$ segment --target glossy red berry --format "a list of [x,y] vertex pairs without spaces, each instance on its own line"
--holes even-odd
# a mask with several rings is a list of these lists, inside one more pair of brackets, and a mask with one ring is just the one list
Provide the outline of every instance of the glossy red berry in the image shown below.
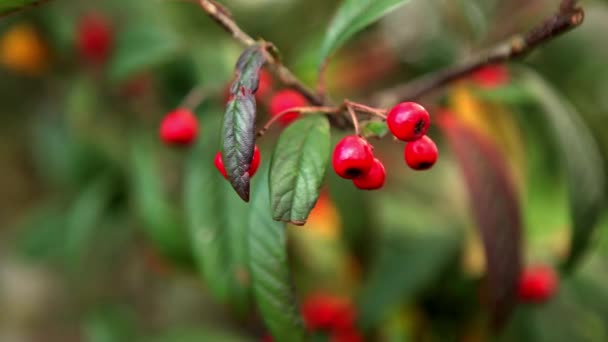
[[382,188],[384,184],[386,176],[385,170],[384,166],[380,160],[374,159],[373,165],[370,171],[366,174],[358,178],[353,179],[353,182],[356,187],[363,190],[374,190]]
[[[299,107],[307,106],[308,102],[305,97],[298,92],[290,89],[282,90],[278,92],[272,97],[269,110],[271,115],[275,116],[283,112],[292,108]],[[290,112],[280,117],[279,122],[284,125],[287,125],[295,120],[299,117],[299,113],[295,112]]]
[[195,140],[198,134],[198,122],[196,117],[190,110],[181,108],[168,113],[163,119],[160,128],[160,137],[165,143],[177,145],[189,145]]
[[[254,153],[251,165],[250,166],[249,173],[250,177],[253,177],[257,171],[259,167],[261,159],[261,154],[257,145],[255,145],[254,149]],[[218,151],[215,156],[214,161],[215,166],[225,179],[229,179],[225,169],[223,162],[222,156],[220,151]]]
[[351,302],[344,298],[324,293],[317,293],[307,296],[302,305],[302,315],[307,328],[312,331],[319,330],[348,330],[353,329],[355,322],[355,309]]
[[520,300],[525,302],[538,303],[545,302],[553,296],[557,290],[558,284],[558,277],[552,267],[542,265],[538,265],[525,269],[520,279],[518,293]]
[[438,158],[438,151],[436,145],[432,139],[425,135],[416,141],[407,143],[404,153],[406,163],[411,168],[415,170],[425,170],[429,169],[434,165]]
[[334,170],[338,176],[347,179],[353,179],[361,177],[365,175],[370,171],[374,164],[373,150],[370,144],[364,139],[355,135],[344,137],[336,146],[333,153],[332,162]]
[[414,141],[426,134],[430,125],[430,116],[426,109],[417,103],[411,102],[406,102],[398,104],[389,111],[387,118],[387,124],[389,129],[394,136],[403,141]]
[[87,14],[80,21],[77,28],[77,42],[79,51],[83,58],[90,63],[99,64],[105,62],[110,55],[113,43],[113,32],[110,24],[106,19],[106,18],[98,14]]

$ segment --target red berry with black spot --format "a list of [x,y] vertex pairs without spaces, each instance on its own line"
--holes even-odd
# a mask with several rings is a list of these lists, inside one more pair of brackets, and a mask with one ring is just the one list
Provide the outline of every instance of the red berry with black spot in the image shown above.
[[408,142],[418,140],[428,131],[430,124],[430,116],[426,109],[417,103],[411,102],[405,102],[398,104],[389,111],[386,121],[389,129],[394,136],[403,141],[407,141]]
[[79,51],[83,58],[87,61],[94,64],[100,64],[105,62],[110,55],[113,43],[113,34],[111,26],[107,19],[99,14],[87,14],[79,21],[77,29],[77,42]]
[[[308,106],[308,102],[306,98],[298,92],[290,89],[286,90],[282,90],[278,92],[272,97],[269,108],[271,116],[275,116],[283,112],[292,108]],[[299,112],[289,112],[279,118],[279,122],[284,125],[288,125],[299,117]]]
[[404,153],[406,163],[411,168],[415,170],[425,170],[429,169],[434,165],[438,158],[438,151],[436,145],[432,139],[425,135],[416,141],[407,143]]
[[354,185],[358,188],[364,190],[376,190],[382,188],[385,182],[386,174],[384,166],[380,160],[374,159],[372,168],[368,173],[360,177],[353,180]]
[[352,135],[344,138],[337,144],[334,150],[332,160],[333,167],[338,176],[347,179],[353,179],[361,177],[367,174],[372,168],[374,164],[373,150],[370,144],[364,139],[356,135]]
[[557,290],[558,284],[558,277],[552,267],[541,265],[537,265],[525,269],[519,281],[518,295],[521,301],[532,303],[541,303],[546,301],[552,297]]
[[[259,167],[261,159],[261,154],[257,145],[255,145],[253,158],[249,170],[249,174],[252,178],[256,173]],[[225,179],[229,179],[225,169],[223,162],[222,156],[220,151],[218,151],[215,156],[214,161],[215,166]]]
[[160,128],[160,137],[165,143],[175,145],[189,145],[196,139],[199,130],[197,118],[191,111],[187,109],[179,108],[167,114],[162,120]]

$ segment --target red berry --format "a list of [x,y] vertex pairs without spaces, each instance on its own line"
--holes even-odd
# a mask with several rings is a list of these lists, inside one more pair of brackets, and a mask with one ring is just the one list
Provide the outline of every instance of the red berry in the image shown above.
[[258,88],[255,94],[257,100],[260,101],[268,96],[272,90],[273,86],[273,79],[271,74],[265,69],[261,69],[259,76],[259,83]]
[[425,170],[429,169],[434,165],[438,158],[438,151],[436,145],[432,139],[425,135],[418,140],[408,143],[405,148],[405,161],[409,167],[415,170]]
[[550,267],[542,265],[538,265],[525,269],[520,279],[518,293],[520,299],[525,302],[540,303],[548,300],[555,294],[558,284],[558,277],[553,269]]
[[353,179],[361,177],[368,174],[374,164],[374,159],[371,145],[364,139],[356,135],[352,135],[344,138],[337,144],[334,150],[332,159],[333,167],[338,176],[347,179]]
[[430,115],[423,106],[413,102],[405,102],[398,104],[391,109],[387,117],[387,125],[392,134],[400,140],[409,142],[417,140],[427,133],[430,123]]
[[482,68],[473,73],[471,77],[474,82],[478,85],[482,87],[489,88],[493,88],[498,87],[505,84],[509,82],[509,72],[506,66],[502,65],[490,65]]
[[110,23],[102,16],[98,14],[89,14],[80,19],[78,26],[78,31],[77,35],[78,47],[80,53],[86,61],[96,64],[104,63],[110,55],[113,41],[113,36]]
[[331,334],[331,338],[330,341],[333,342],[363,342],[364,340],[361,334],[355,329],[349,329],[347,330],[339,330],[335,331]]
[[370,171],[366,174],[360,177],[353,180],[354,185],[358,188],[364,190],[374,190],[382,188],[384,184],[386,176],[385,170],[384,166],[380,160],[374,159],[373,165]]
[[[257,145],[255,145],[253,159],[249,169],[249,173],[250,177],[253,177],[257,171],[259,167],[261,159],[261,155],[259,149]],[[214,164],[216,168],[217,168],[224,178],[229,179],[225,169],[223,162],[222,156],[220,151],[218,151],[215,156],[214,160]]]
[[179,145],[189,145],[195,140],[198,134],[198,122],[196,116],[188,109],[179,108],[167,114],[162,120],[160,128],[160,137],[165,143]]
[[[272,98],[270,104],[270,115],[275,116],[283,112],[292,108],[299,107],[307,106],[308,102],[305,97],[298,92],[293,90],[288,89],[286,90],[282,90],[276,93]],[[284,125],[287,125],[295,120],[299,117],[299,113],[295,112],[289,112],[282,116],[278,121]]]
[[318,294],[309,295],[305,300],[302,306],[302,313],[304,321],[308,329],[313,330],[349,330],[353,329],[355,322],[355,310],[353,306],[347,299],[323,293],[316,293]]

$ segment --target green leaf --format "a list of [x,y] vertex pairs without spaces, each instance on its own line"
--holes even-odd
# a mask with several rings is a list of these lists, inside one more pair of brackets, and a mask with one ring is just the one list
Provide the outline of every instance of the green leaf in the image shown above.
[[238,198],[227,182],[213,165],[213,159],[217,151],[215,145],[220,134],[221,120],[209,117],[206,119],[207,134],[201,136],[196,145],[192,150],[187,165],[184,186],[184,201],[189,235],[194,256],[198,270],[213,296],[222,302],[230,304],[235,311],[245,313],[248,308],[250,284],[246,281],[248,277],[247,252],[247,238],[246,234],[248,215],[248,206]]
[[288,262],[286,229],[284,223],[277,222],[272,219],[270,208],[270,195],[268,189],[267,169],[263,169],[264,173],[261,175],[261,183],[252,204],[249,220],[249,260],[253,284],[254,296],[265,323],[276,341],[303,341],[305,334],[297,305]]
[[441,127],[459,164],[469,192],[470,204],[485,250],[488,296],[488,303],[491,311],[493,328],[499,329],[508,319],[516,302],[517,289],[522,261],[522,250],[521,241],[522,221],[518,196],[510,173],[503,155],[495,143],[472,128],[451,117],[444,116],[440,122]]
[[349,39],[364,28],[372,24],[391,11],[409,0],[344,0],[339,8],[332,21],[326,34],[321,50],[319,65],[325,63],[326,59],[340,47]]
[[40,5],[48,1],[49,0],[2,0],[0,3],[0,17],[22,10],[32,7]]
[[114,81],[123,81],[147,69],[153,68],[166,62],[178,55],[180,48],[180,43],[176,34],[170,31],[155,25],[137,23],[117,36],[116,48],[109,67],[109,72],[110,78]]
[[255,97],[250,93],[247,90],[245,94],[239,93],[230,100],[224,117],[222,155],[225,168],[232,186],[243,200],[249,202],[250,180],[249,169],[253,158],[253,154],[255,143],[255,132],[256,104]]
[[184,327],[174,328],[159,335],[150,337],[145,340],[155,342],[190,342],[211,341],[234,342],[252,341],[252,339],[240,336],[232,331],[224,330],[216,326],[204,327],[199,326],[195,327]]
[[369,329],[375,326],[391,312],[405,301],[411,300],[422,290],[436,279],[440,273],[457,255],[459,248],[461,231],[455,229],[449,230],[450,234],[436,229],[430,233],[419,234],[411,233],[403,234],[389,233],[382,237],[380,243],[379,254],[373,261],[368,279],[364,285],[359,300],[359,322],[364,329]]
[[158,164],[155,153],[161,147],[155,147],[151,136],[135,134],[131,142],[131,160],[132,164],[130,178],[134,199],[134,203],[138,214],[142,221],[142,228],[148,236],[164,254],[173,258],[177,261],[188,263],[191,259],[190,248],[182,219],[176,207],[172,206],[164,190]]
[[598,222],[604,202],[605,172],[600,152],[591,132],[574,108],[564,97],[557,94],[555,90],[540,77],[532,72],[526,72],[523,78],[523,83],[544,108],[544,119],[552,134],[555,144],[559,149],[564,170],[568,185],[572,226],[572,238],[568,257],[563,266],[567,269],[572,269],[588,247],[591,237]]
[[259,81],[259,73],[265,59],[260,46],[256,45],[245,50],[237,61],[236,68],[236,77],[230,89],[231,97],[227,105],[222,132],[222,154],[225,169],[231,184],[235,190],[244,201],[249,202],[250,182],[249,170],[253,156],[255,140],[256,101],[253,95],[257,89]]
[[305,223],[319,196],[319,191],[323,181],[329,161],[330,149],[330,133],[329,122],[325,116],[318,115],[301,119],[290,125],[281,135],[273,153],[270,175],[270,188],[272,213],[275,220],[301,225]]
[[86,337],[84,340],[88,342],[111,342],[133,340],[136,336],[135,331],[136,323],[134,314],[129,307],[117,304],[105,304],[95,308],[85,319],[83,328],[83,332]]
[[252,93],[256,93],[259,83],[259,73],[265,61],[261,46],[255,45],[246,49],[241,55],[237,61],[235,69],[236,77],[231,87],[231,92],[233,95],[240,91],[243,86]]
[[369,138],[373,137],[377,138],[381,138],[385,136],[390,132],[386,123],[387,122],[374,120],[362,123],[361,128],[361,132],[363,136]]
[[104,213],[109,205],[110,200],[113,192],[113,179],[108,176],[103,176],[96,180],[86,187],[76,199],[69,211],[66,221],[66,233],[64,245],[65,260],[70,268],[75,269],[82,265],[84,257],[92,245],[92,239],[102,220]]

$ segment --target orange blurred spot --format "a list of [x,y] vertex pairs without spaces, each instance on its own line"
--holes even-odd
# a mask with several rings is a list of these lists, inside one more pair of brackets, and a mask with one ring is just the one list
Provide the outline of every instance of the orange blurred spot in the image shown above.
[[336,238],[340,231],[341,225],[339,214],[337,209],[329,196],[326,192],[322,192],[304,227],[311,231],[318,233],[318,234],[328,238]]
[[32,25],[26,24],[17,24],[11,28],[4,34],[0,40],[0,64],[9,69],[19,73],[31,75],[37,75],[44,71],[47,65],[48,53],[47,48],[38,33]]

